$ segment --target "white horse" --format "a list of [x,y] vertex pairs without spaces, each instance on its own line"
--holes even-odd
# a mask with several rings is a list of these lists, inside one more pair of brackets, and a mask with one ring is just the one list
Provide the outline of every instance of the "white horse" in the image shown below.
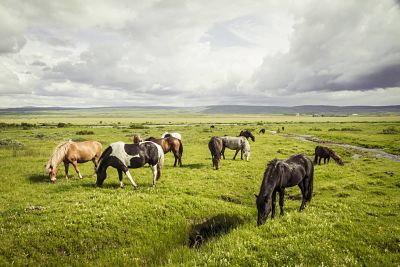
[[223,144],[224,146],[221,153],[224,159],[225,159],[225,154],[224,156],[225,148],[226,147],[232,150],[236,150],[236,152],[233,158],[234,160],[239,151],[241,151],[241,159],[243,159],[243,152],[245,155],[246,161],[248,161],[250,157],[250,145],[248,141],[245,137],[241,136],[237,137],[223,136],[225,137],[222,137]]
[[167,132],[164,132],[161,137],[161,138],[165,138],[171,136],[180,140],[181,142],[182,140],[181,134],[180,134],[176,132],[171,133]]

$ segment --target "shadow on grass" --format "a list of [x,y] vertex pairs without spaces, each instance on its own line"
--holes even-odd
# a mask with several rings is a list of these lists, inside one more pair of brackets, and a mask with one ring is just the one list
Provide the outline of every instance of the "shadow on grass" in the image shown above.
[[227,233],[233,229],[244,223],[240,217],[231,215],[220,214],[209,219],[201,223],[193,225],[189,233],[189,248],[199,248],[208,241],[213,238],[218,237],[222,235]]
[[196,169],[200,169],[206,167],[206,164],[202,163],[193,163],[189,164],[183,164],[181,168]]
[[33,183],[50,183],[50,180],[48,175],[43,175],[43,174],[41,175],[32,175],[28,177],[29,181]]

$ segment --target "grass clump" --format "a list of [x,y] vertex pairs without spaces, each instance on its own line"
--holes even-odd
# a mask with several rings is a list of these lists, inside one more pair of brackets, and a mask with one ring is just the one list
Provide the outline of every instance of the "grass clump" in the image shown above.
[[95,133],[93,131],[89,130],[82,130],[75,133],[78,135],[92,135]]
[[10,139],[11,138],[7,138],[5,139],[1,139],[0,142],[0,147],[5,148],[20,148],[24,147],[24,144],[16,140]]
[[145,129],[149,127],[143,124],[133,123],[132,122],[129,126],[130,129]]
[[388,127],[382,130],[382,134],[399,134],[400,132],[400,130],[399,130],[393,126],[389,126],[391,127]]

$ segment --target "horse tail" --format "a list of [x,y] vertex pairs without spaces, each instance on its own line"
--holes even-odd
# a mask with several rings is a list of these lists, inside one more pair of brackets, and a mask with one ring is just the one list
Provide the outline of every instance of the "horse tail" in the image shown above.
[[317,164],[318,160],[318,152],[319,146],[316,146],[315,151],[314,163]]
[[310,167],[309,165],[308,176],[309,181],[308,184],[307,193],[305,197],[308,202],[311,200],[313,193],[313,188],[314,170],[314,165],[312,161],[310,160],[309,159]]
[[179,146],[179,151],[180,157],[182,157],[183,151],[183,145],[181,141],[182,140],[177,139],[179,140],[180,148]]

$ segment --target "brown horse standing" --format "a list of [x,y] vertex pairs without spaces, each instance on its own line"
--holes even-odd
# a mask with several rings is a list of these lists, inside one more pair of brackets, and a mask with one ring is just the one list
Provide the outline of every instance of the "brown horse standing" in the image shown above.
[[[333,150],[327,147],[321,146],[316,146],[315,150],[315,154],[314,163],[317,164],[317,162],[320,166],[322,157],[324,160],[324,164],[326,163],[326,159],[329,164],[329,161],[330,157],[332,157],[338,165],[344,165],[344,164],[340,156],[336,154]],[[319,157],[319,162],[318,160]]]
[[221,138],[216,136],[213,136],[210,140],[208,144],[209,149],[211,153],[213,165],[213,167],[215,167],[217,171],[219,167],[219,162],[221,158],[221,153],[224,147],[223,142]]
[[171,136],[164,138],[157,138],[151,137],[146,139],[146,141],[151,141],[161,146],[165,154],[171,151],[174,155],[175,160],[174,164],[174,168],[178,162],[180,168],[182,166],[182,162],[183,146],[181,140]]
[[68,174],[69,162],[73,165],[80,178],[83,178],[76,163],[84,163],[91,160],[95,165],[94,169],[96,174],[98,162],[102,152],[102,146],[100,142],[94,141],[73,142],[72,140],[59,144],[54,150],[53,153],[45,167],[45,169],[49,175],[51,181],[54,182],[56,181],[57,171],[58,171],[57,167],[62,161],[64,162],[66,178],[68,179]]

